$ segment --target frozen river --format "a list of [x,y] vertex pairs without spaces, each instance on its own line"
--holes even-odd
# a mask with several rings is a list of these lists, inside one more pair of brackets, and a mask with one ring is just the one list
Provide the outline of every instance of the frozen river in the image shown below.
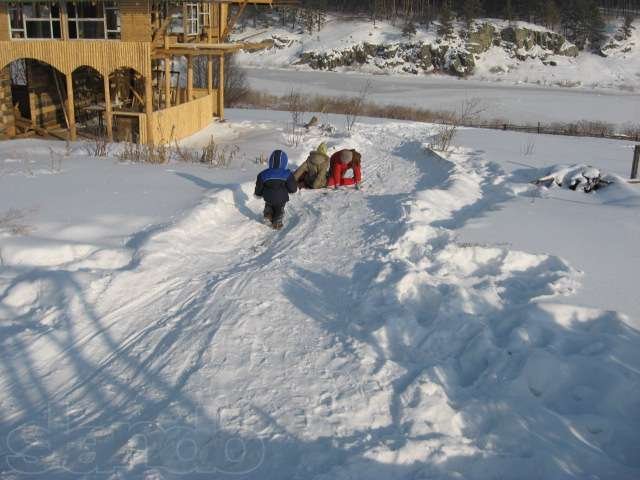
[[483,115],[486,119],[500,118],[514,123],[556,122],[571,122],[581,120],[599,120],[617,124],[640,123],[640,95],[621,91],[539,87],[530,85],[519,85],[482,82],[442,76],[395,76],[348,73],[245,68],[252,88],[278,95],[288,93],[293,87],[305,94],[357,96],[367,80],[371,81],[370,101],[385,104],[395,104],[439,110],[456,110],[465,99],[480,97],[486,109]]

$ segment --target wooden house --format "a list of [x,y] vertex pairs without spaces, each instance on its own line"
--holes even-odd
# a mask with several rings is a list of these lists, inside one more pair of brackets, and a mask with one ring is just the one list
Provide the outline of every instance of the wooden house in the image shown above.
[[229,32],[247,4],[272,4],[273,0],[206,0],[202,1],[170,0],[0,0],[0,137],[9,138],[36,133],[74,139],[80,134],[105,135],[111,139],[156,144],[186,137],[204,128],[215,118],[224,119],[224,67],[225,55],[243,48],[251,48],[252,44],[228,42]]

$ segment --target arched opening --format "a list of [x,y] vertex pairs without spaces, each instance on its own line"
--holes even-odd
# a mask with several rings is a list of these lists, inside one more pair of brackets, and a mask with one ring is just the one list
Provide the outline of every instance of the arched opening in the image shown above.
[[78,133],[90,137],[94,136],[101,137],[106,134],[106,124],[105,113],[106,109],[104,80],[102,75],[98,71],[91,67],[87,66],[83,66],[76,69],[72,74],[73,88],[73,97]]
[[144,100],[144,77],[134,69],[126,67],[122,67],[112,72],[109,76],[111,99],[114,111],[127,112],[143,112],[145,103]]
[[0,133],[9,136],[29,137],[36,134],[43,136],[50,135],[60,138],[66,138],[66,130],[69,126],[70,119],[67,109],[67,93],[64,74],[49,64],[38,60],[28,58],[15,60],[0,71],[0,112],[1,116]]
[[144,91],[145,93],[144,77],[134,69],[127,67],[122,67],[112,72],[109,76],[109,98],[107,102],[112,110],[113,138],[117,141],[123,141],[140,142],[147,122],[141,121],[145,106]]

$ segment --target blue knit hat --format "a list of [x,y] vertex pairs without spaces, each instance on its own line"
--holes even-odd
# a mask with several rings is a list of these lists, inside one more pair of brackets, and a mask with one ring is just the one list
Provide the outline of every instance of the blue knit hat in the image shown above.
[[280,150],[275,150],[271,155],[269,159],[269,168],[276,169],[286,169],[288,164],[288,159],[287,155],[284,151]]

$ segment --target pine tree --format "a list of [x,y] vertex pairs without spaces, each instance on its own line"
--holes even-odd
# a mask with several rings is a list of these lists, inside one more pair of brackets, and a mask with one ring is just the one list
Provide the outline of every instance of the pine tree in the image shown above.
[[463,17],[468,31],[471,31],[473,26],[473,22],[481,15],[482,11],[482,5],[480,0],[465,0],[463,6]]
[[503,16],[504,20],[506,20],[510,22],[514,19],[515,15],[515,14],[511,0],[506,0],[503,12]]
[[555,29],[559,25],[561,20],[560,11],[557,5],[554,0],[547,0],[545,3],[543,17],[543,22],[548,28]]
[[600,50],[605,39],[605,31],[606,25],[602,14],[596,2],[591,0],[589,7],[588,15],[586,21],[587,25],[586,28],[589,41],[593,50]]
[[415,24],[410,19],[409,21],[405,23],[402,29],[402,32],[403,36],[410,38],[411,37],[417,33],[417,30]]
[[623,33],[625,39],[628,39],[631,35],[634,28],[633,25],[634,18],[631,14],[627,14],[625,17],[624,22],[622,29],[622,33]]
[[438,28],[438,34],[446,38],[451,38],[453,33],[453,14],[449,7],[448,2],[445,1],[441,10],[439,19],[440,25]]

